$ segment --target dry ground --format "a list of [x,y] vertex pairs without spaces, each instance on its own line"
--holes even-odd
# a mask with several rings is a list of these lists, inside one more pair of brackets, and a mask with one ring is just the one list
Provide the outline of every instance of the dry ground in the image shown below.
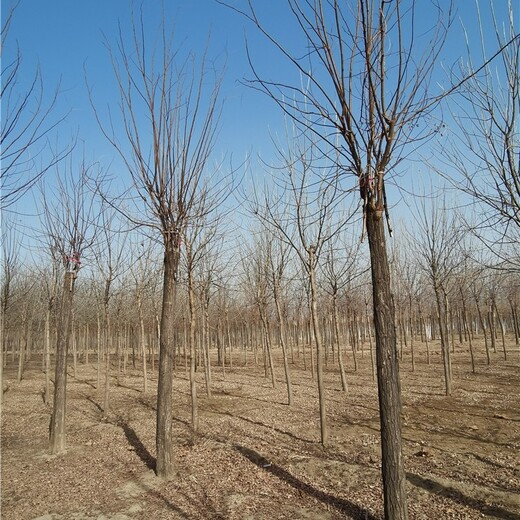
[[[323,448],[319,443],[317,389],[309,371],[303,372],[300,359],[292,368],[295,405],[287,407],[280,363],[276,367],[280,380],[275,390],[250,355],[247,367],[242,366],[242,355],[234,352],[234,367],[223,375],[221,369],[213,368],[213,397],[207,398],[200,383],[200,436],[193,438],[190,430],[189,385],[183,367],[176,377],[177,418],[175,423],[178,476],[169,482],[154,477],[155,392],[156,374],[152,376],[149,394],[143,395],[139,371],[131,370],[112,379],[111,396],[112,412],[106,417],[102,410],[102,389],[96,390],[96,366],[79,364],[76,378],[68,376],[68,452],[58,457],[46,454],[50,408],[42,400],[43,375],[37,358],[29,363],[23,382],[16,383],[16,367],[9,363],[4,373],[9,385],[2,411],[2,520],[80,520],[219,519],[240,520],[301,519],[331,520],[341,518],[374,520],[382,517],[378,412],[376,384],[372,381],[369,355],[366,351],[357,372],[352,371],[351,359],[347,355],[349,388],[346,394],[340,391],[339,374],[331,366],[327,372],[327,410],[330,423],[330,446]],[[507,362],[501,353],[494,353],[489,367],[480,348],[476,375],[472,375],[467,351],[458,346],[453,360],[454,390],[452,397],[444,397],[440,356],[436,352],[429,367],[422,352],[418,355],[415,373],[406,354],[401,366],[404,412],[404,449],[411,519],[520,519],[520,350],[511,342]]]

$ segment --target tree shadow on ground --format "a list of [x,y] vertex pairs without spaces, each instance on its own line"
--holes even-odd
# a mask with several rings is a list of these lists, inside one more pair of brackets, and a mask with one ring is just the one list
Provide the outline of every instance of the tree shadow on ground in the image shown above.
[[310,496],[354,518],[365,520],[378,520],[378,518],[365,509],[350,501],[336,497],[312,486],[302,481],[280,466],[270,462],[256,451],[241,445],[235,444],[233,448],[254,464],[287,483],[297,490]]
[[221,412],[212,412],[219,414],[242,420],[251,424],[272,430],[273,430],[282,435],[287,436],[295,440],[305,443],[314,445],[315,441],[303,438],[296,435],[291,432],[264,423],[244,416],[227,411],[223,411]]
[[452,487],[444,485],[434,480],[411,473],[407,473],[407,478],[409,482],[415,486],[422,488],[429,492],[448,498],[463,505],[468,506],[483,514],[504,520],[520,520],[520,515],[509,511],[503,508],[494,505],[490,505],[481,500],[471,497],[465,495],[458,490]]
[[116,425],[122,428],[125,435],[129,443],[133,448],[138,457],[142,460],[149,469],[155,471],[156,469],[156,460],[144,445],[137,435],[135,431],[123,418],[119,417],[117,420]]

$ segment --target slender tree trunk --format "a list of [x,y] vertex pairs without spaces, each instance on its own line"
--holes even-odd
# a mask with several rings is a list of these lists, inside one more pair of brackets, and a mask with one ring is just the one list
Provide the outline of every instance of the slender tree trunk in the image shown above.
[[435,283],[434,292],[435,290],[439,328],[439,332],[441,340],[441,351],[443,363],[445,384],[445,393],[448,397],[452,393],[451,378],[449,358],[450,354],[448,339],[448,333],[446,329],[445,309],[443,301],[440,286],[439,288],[436,281]]
[[352,350],[353,358],[354,370],[356,373],[358,369],[357,352],[357,337],[355,331],[355,322],[353,318],[350,322],[349,332],[349,336]]
[[342,387],[342,391],[346,392],[348,388],[346,377],[344,364],[341,346],[340,339],[339,322],[337,308],[337,295],[335,291],[333,295],[332,308],[332,314],[334,334],[334,338],[337,349],[337,354],[340,372],[340,375]]
[[51,305],[49,304],[46,312],[45,323],[45,332],[44,355],[44,367],[45,373],[44,400],[47,405],[50,401],[50,345],[51,309]]
[[272,354],[272,348],[270,336],[269,324],[268,320],[266,316],[266,310],[262,309],[260,312],[264,333],[265,341],[265,349],[267,358],[266,361],[266,366],[269,365],[270,372],[272,385],[273,388],[276,388],[276,377],[274,369],[274,364]]
[[72,327],[71,336],[72,343],[73,365],[73,377],[76,378],[77,376],[77,332],[75,324],[74,314],[73,312],[72,320],[72,324],[71,329]]
[[390,281],[390,272],[385,239],[384,219],[381,211],[368,204],[366,218],[367,233],[370,251],[373,295],[375,333],[376,341],[376,357],[381,434],[382,470],[385,519],[390,520],[407,520],[408,516],[406,492],[406,478],[402,450],[401,419],[401,395],[395,321],[395,310]]
[[288,362],[287,350],[286,343],[286,335],[284,319],[281,307],[279,300],[279,292],[276,280],[274,283],[274,291],[273,289],[275,303],[279,324],[279,330],[280,342],[282,350],[283,359],[285,376],[286,381],[287,393],[288,405],[291,406],[292,404],[292,389],[290,373]]
[[489,366],[490,362],[490,354],[488,341],[487,336],[487,332],[485,322],[480,307],[479,302],[477,298],[475,298],[476,305],[480,324],[483,332],[484,338],[485,347],[487,363]]
[[97,372],[97,379],[96,388],[99,392],[100,388],[101,372],[101,319],[99,313],[97,315]]
[[145,332],[144,319],[142,305],[142,298],[140,294],[138,296],[138,305],[140,328],[140,334],[141,348],[143,360],[142,364],[143,376],[143,393],[147,394],[148,388],[147,368],[146,351],[146,345]]
[[156,451],[157,455],[156,472],[158,476],[166,478],[172,477],[175,469],[173,447],[173,376],[175,349],[175,335],[174,324],[176,301],[177,275],[180,251],[178,246],[171,243],[172,237],[168,237],[165,245],[164,264],[163,297],[162,306],[158,381],[157,402],[156,437]]
[[111,369],[110,365],[111,357],[111,344],[112,342],[110,316],[109,314],[108,303],[105,307],[105,329],[104,334],[105,356],[105,375],[104,398],[104,403],[103,407],[104,411],[104,415],[107,416],[110,412],[110,373]]
[[210,344],[211,340],[209,328],[209,302],[206,296],[206,300],[204,304],[204,314],[203,333],[204,337],[203,342],[203,346],[205,357],[205,370],[206,392],[209,399],[211,396],[211,369],[210,348]]
[[462,288],[459,288],[461,296],[462,310],[462,320],[464,329],[467,334],[470,354],[471,361],[472,367],[472,373],[476,373],[475,365],[475,361],[474,357],[472,335],[469,327],[466,306],[465,298],[463,293]]
[[324,385],[323,366],[323,348],[320,328],[319,327],[317,308],[317,289],[315,275],[315,265],[316,261],[314,247],[309,247],[309,264],[310,302],[312,323],[316,348],[316,356],[317,378],[319,402],[321,444],[326,446],[328,442],[328,434],[329,436],[326,414],[326,398]]
[[491,342],[491,346],[493,353],[497,353],[496,342],[496,325],[494,311],[494,306],[492,301],[489,306],[489,309],[487,314],[490,333]]
[[368,301],[365,304],[365,319],[367,326],[369,341],[370,356],[371,364],[372,380],[376,380],[376,368],[375,366],[373,342],[372,337],[371,322],[369,318],[368,307]]
[[19,343],[18,373],[17,374],[17,382],[22,382],[25,366],[26,350],[27,346],[28,328],[28,313],[26,308],[23,313],[22,322],[23,335],[21,340]]
[[192,269],[188,268],[188,292],[189,314],[189,341],[190,363],[190,384],[191,404],[192,426],[194,433],[198,432],[198,423],[199,422],[198,409],[196,379],[196,355],[195,332],[196,319],[195,310],[195,297],[193,288]]
[[516,345],[520,345],[520,324],[518,319],[517,312],[516,304],[514,304],[512,299],[508,299],[510,305],[511,311],[511,319],[513,324],[513,328],[515,336],[515,341]]
[[68,351],[72,325],[73,298],[75,277],[75,273],[71,272],[66,272],[64,276],[63,290],[58,321],[57,334],[54,391],[53,407],[50,425],[50,450],[51,454],[56,454],[64,452],[66,447],[65,431],[66,409],[67,362]]
[[493,302],[496,317],[499,323],[501,334],[502,346],[504,358],[504,360],[507,360],[507,355],[505,337],[505,327],[504,322],[500,313],[499,313],[497,305],[495,299]]

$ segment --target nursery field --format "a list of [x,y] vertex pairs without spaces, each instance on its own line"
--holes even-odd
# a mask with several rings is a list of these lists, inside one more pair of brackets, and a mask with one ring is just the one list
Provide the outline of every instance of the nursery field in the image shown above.
[[[343,393],[338,372],[330,363],[326,370],[327,412],[331,438],[327,447],[320,446],[317,386],[308,368],[305,372],[300,358],[291,365],[294,404],[287,406],[281,359],[275,358],[278,379],[276,388],[250,355],[245,366],[240,353],[234,353],[232,368],[213,367],[212,396],[206,396],[203,372],[198,373],[200,427],[197,436],[191,430],[189,381],[183,365],[177,370],[175,388],[176,414],[175,418],[177,477],[165,482],[154,475],[156,374],[149,373],[149,393],[143,394],[140,367],[128,367],[126,373],[118,373],[114,364],[110,388],[111,410],[107,417],[102,410],[104,385],[97,389],[97,365],[78,362],[76,376],[69,370],[67,412],[67,452],[59,456],[48,455],[49,405],[44,404],[42,393],[44,378],[40,360],[35,356],[28,362],[23,380],[17,383],[15,362],[4,368],[5,390],[2,413],[2,520],[79,520],[218,519],[241,520],[296,519],[336,520],[341,518],[374,520],[382,518],[382,500],[377,389],[373,379],[369,353],[358,354],[358,371],[353,370],[351,361],[346,355],[348,390]],[[415,372],[406,353],[401,363],[404,450],[410,519],[520,519],[520,351],[511,341],[506,361],[502,352],[492,353],[489,366],[478,343],[476,373],[472,374],[469,353],[458,345],[453,356],[453,396],[445,397],[438,344],[433,346],[430,366],[423,351],[415,352]]]

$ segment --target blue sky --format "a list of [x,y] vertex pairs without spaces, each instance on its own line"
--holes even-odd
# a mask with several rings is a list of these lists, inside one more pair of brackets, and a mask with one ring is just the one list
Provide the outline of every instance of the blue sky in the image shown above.
[[[116,86],[105,42],[112,45],[120,23],[124,33],[131,27],[131,0],[21,0],[16,10],[3,59],[8,59],[17,42],[23,59],[21,82],[30,80],[36,66],[40,66],[48,96],[59,84],[60,94],[55,115],[69,114],[59,130],[58,140],[68,141],[73,134],[78,136],[87,156],[114,170],[121,168],[115,153],[98,128],[88,99],[85,78],[91,86],[97,104],[114,106]],[[272,149],[269,136],[282,128],[283,118],[275,104],[265,96],[239,83],[246,77],[251,77],[244,44],[246,37],[258,68],[272,78],[285,77],[286,64],[245,19],[213,0],[147,0],[142,3],[146,29],[152,33],[160,25],[163,5],[167,19],[171,21],[184,48],[200,53],[209,45],[209,54],[218,67],[226,68],[223,92],[224,108],[220,133],[214,152],[227,155],[238,165],[249,152],[270,158]],[[472,39],[478,37],[473,0],[456,1],[457,16],[442,61],[449,67],[465,53],[463,33],[459,19],[463,19]],[[255,1],[268,28],[295,47],[299,44],[280,0]],[[23,209],[31,211],[32,197],[25,197],[22,202]],[[16,1],[2,0],[3,16]],[[422,14],[422,0],[418,4],[420,21],[428,22]],[[506,6],[505,0],[494,2],[500,11]],[[407,168],[417,174],[417,164]],[[244,5],[243,1],[233,0],[237,6]]]

